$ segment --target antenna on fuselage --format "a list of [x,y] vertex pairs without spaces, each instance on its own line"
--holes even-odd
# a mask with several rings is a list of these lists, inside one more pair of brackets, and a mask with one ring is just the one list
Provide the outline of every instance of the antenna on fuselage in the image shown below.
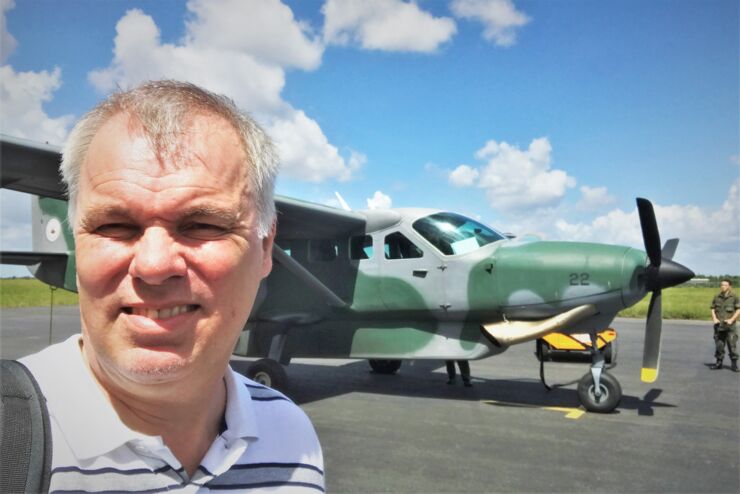
[[340,194],[338,191],[334,191],[335,195],[340,204],[345,211],[352,211],[352,210],[344,199]]

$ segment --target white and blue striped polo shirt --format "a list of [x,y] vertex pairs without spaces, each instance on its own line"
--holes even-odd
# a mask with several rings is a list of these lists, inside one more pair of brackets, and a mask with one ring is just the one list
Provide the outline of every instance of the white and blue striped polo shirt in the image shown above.
[[231,492],[324,492],[323,458],[319,442],[312,425],[304,412],[281,393],[253,382],[230,369],[226,372],[227,402],[225,415],[226,429],[214,441],[195,474],[190,478],[160,437],[148,436],[131,430],[121,422],[82,360],[79,345],[80,336],[76,335],[63,342],[21,360],[34,374],[47,400],[50,414],[53,443],[52,473],[50,491],[56,493],[86,492],[95,493],[143,492],[147,493],[172,492],[180,493]]

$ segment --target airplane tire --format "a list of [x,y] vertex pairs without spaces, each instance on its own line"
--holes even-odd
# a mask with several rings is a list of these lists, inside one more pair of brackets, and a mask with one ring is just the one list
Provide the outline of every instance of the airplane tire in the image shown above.
[[622,396],[622,392],[621,387],[617,379],[607,372],[602,372],[600,379],[600,384],[601,396],[597,399],[594,393],[594,387],[593,378],[590,372],[583,376],[579,382],[577,390],[579,398],[584,407],[589,411],[599,413],[611,413],[618,405]]
[[284,390],[288,381],[286,372],[283,366],[277,361],[270,359],[260,359],[252,364],[247,371],[247,377],[260,384],[279,390]]
[[402,360],[384,360],[370,359],[369,364],[373,371],[380,374],[389,374],[387,375],[395,374],[400,368],[402,364]]

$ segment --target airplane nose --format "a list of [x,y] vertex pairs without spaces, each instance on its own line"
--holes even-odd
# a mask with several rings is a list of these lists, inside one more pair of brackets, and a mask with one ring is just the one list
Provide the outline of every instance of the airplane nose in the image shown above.
[[663,258],[659,267],[649,266],[648,269],[646,283],[646,287],[648,291],[666,288],[678,285],[690,279],[694,276],[694,272],[684,266],[669,259]]

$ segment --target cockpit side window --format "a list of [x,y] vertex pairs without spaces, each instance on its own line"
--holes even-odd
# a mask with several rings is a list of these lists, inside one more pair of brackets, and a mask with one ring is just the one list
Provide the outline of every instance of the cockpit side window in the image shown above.
[[373,256],[373,248],[372,237],[369,235],[361,235],[357,236],[350,237],[350,259],[355,260],[371,259]]
[[462,254],[479,248],[493,242],[504,239],[503,235],[476,221],[458,214],[445,212],[427,216],[418,220],[413,223],[413,228],[443,254],[448,255]]
[[384,247],[385,258],[393,260],[397,259],[418,258],[423,257],[423,251],[400,232],[395,232],[385,236]]

